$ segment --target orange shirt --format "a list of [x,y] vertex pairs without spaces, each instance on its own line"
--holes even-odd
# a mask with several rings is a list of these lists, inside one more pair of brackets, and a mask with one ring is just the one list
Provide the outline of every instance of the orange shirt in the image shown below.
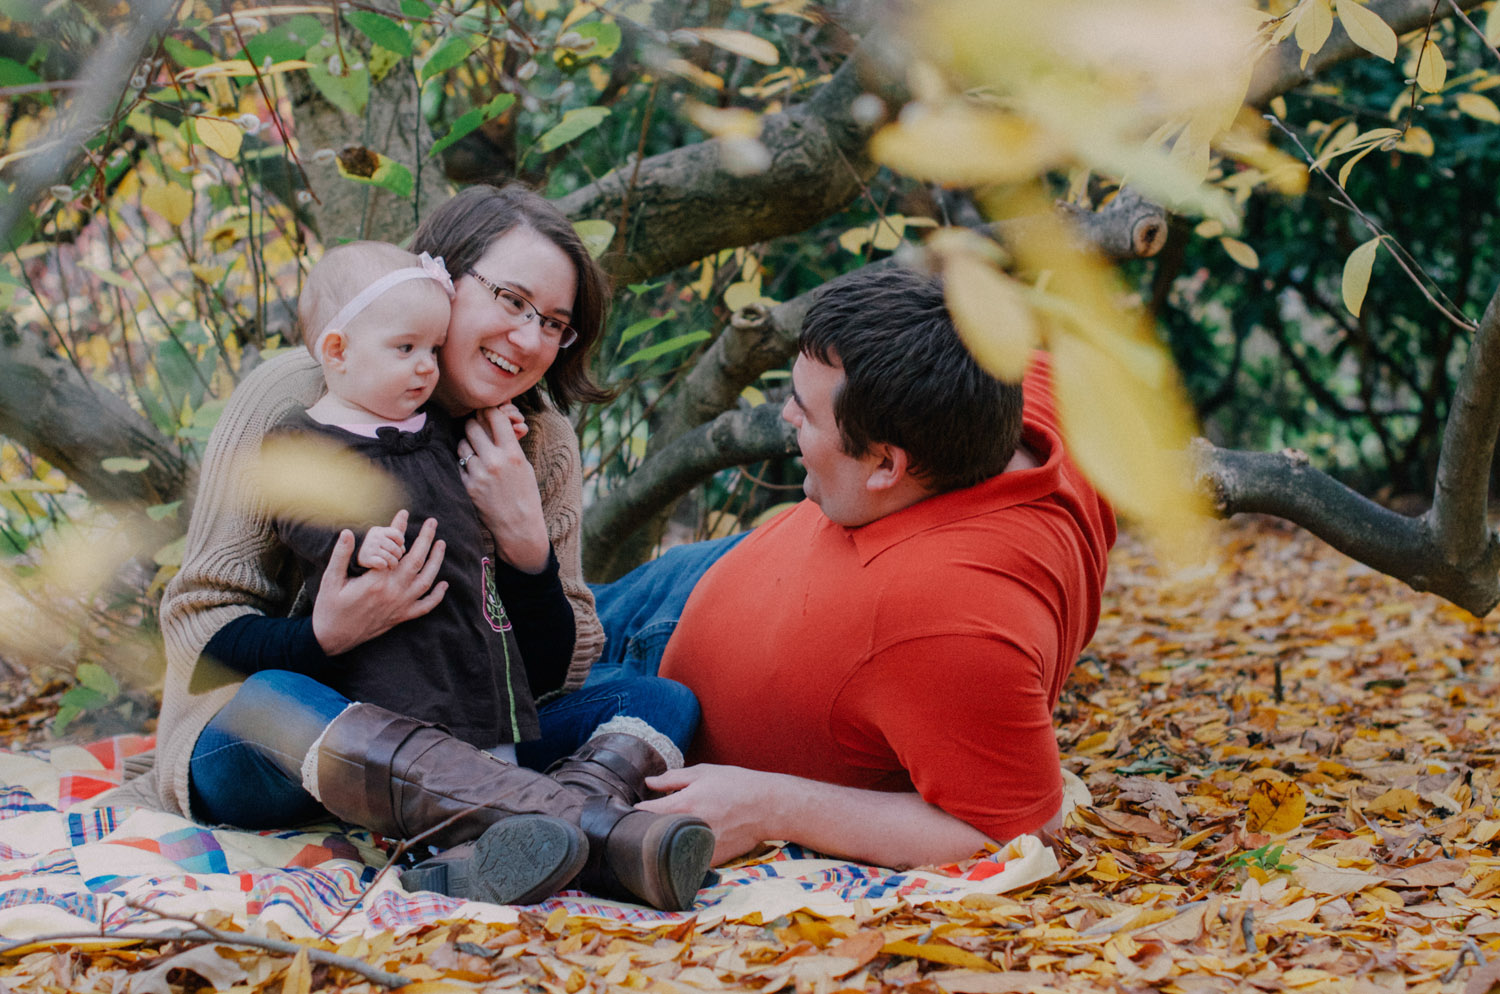
[[704,712],[692,760],[745,766],[861,788],[918,792],[927,800],[999,841],[1039,828],[1061,805],[1062,783],[1052,716],[1062,685],[1097,623],[1108,550],[1115,538],[1114,515],[1065,455],[1057,430],[1046,363],[1038,362],[1027,376],[1023,440],[1043,465],[1002,474],[973,487],[932,497],[858,529],[835,525],[807,500],[758,529],[715,564],[696,585],[666,651],[660,672],[693,688]]

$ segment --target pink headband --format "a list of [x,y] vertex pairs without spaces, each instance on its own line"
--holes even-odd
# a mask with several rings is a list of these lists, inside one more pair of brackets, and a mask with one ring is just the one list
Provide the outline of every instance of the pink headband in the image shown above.
[[419,266],[407,267],[389,272],[366,287],[341,308],[314,340],[311,353],[321,361],[320,352],[321,342],[330,332],[341,329],[379,296],[392,287],[409,279],[426,278],[436,281],[451,299],[455,293],[452,280],[441,257],[434,258],[424,251],[418,258]]

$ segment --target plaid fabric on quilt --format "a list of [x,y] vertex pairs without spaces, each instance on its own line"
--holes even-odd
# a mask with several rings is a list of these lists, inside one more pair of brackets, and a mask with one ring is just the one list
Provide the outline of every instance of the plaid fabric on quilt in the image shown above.
[[[456,900],[432,893],[405,893],[390,873],[376,879],[386,855],[368,831],[331,823],[278,832],[253,832],[207,827],[163,812],[124,806],[89,807],[87,802],[119,783],[126,759],[152,747],[150,737],[122,736],[83,746],[63,746],[49,752],[0,752],[0,935],[15,939],[64,932],[179,928],[161,915],[185,916],[215,911],[245,922],[273,922],[291,935],[315,935],[333,928],[332,937],[408,929],[443,920],[515,921],[519,909]],[[876,908],[902,901],[956,900],[971,892],[998,893],[1028,885],[1057,872],[1052,852],[1025,836],[990,857],[948,867],[902,872],[823,858],[794,846],[785,846],[760,859],[717,871],[688,913],[664,913],[565,891],[534,909],[546,913],[556,909],[650,927],[695,917],[703,927],[725,920],[769,921],[802,908],[824,914],[848,914],[857,906]]]

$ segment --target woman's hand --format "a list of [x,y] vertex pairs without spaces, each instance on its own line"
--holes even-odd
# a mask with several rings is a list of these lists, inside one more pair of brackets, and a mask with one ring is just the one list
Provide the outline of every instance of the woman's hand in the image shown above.
[[[440,602],[448,587],[446,580],[433,585],[445,553],[445,543],[435,539],[437,520],[427,519],[410,549],[390,568],[370,571],[352,579],[347,575],[355,544],[353,532],[346,530],[340,534],[322,578],[312,614],[313,632],[322,650],[333,657],[378,636],[398,624],[425,615]],[[407,510],[398,511],[390,527],[405,532]]]
[[520,446],[517,438],[525,433],[525,419],[512,403],[479,411],[465,423],[465,437],[458,445],[461,479],[486,528],[492,533],[499,556],[512,566],[527,573],[540,573],[549,562],[550,546],[535,472]]

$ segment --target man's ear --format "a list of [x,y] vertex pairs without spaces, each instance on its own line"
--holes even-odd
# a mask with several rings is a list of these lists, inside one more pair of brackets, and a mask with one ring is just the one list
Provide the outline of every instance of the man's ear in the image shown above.
[[909,458],[904,449],[887,443],[873,443],[866,454],[871,469],[866,482],[866,489],[870,491],[885,491],[896,487],[910,479]]

